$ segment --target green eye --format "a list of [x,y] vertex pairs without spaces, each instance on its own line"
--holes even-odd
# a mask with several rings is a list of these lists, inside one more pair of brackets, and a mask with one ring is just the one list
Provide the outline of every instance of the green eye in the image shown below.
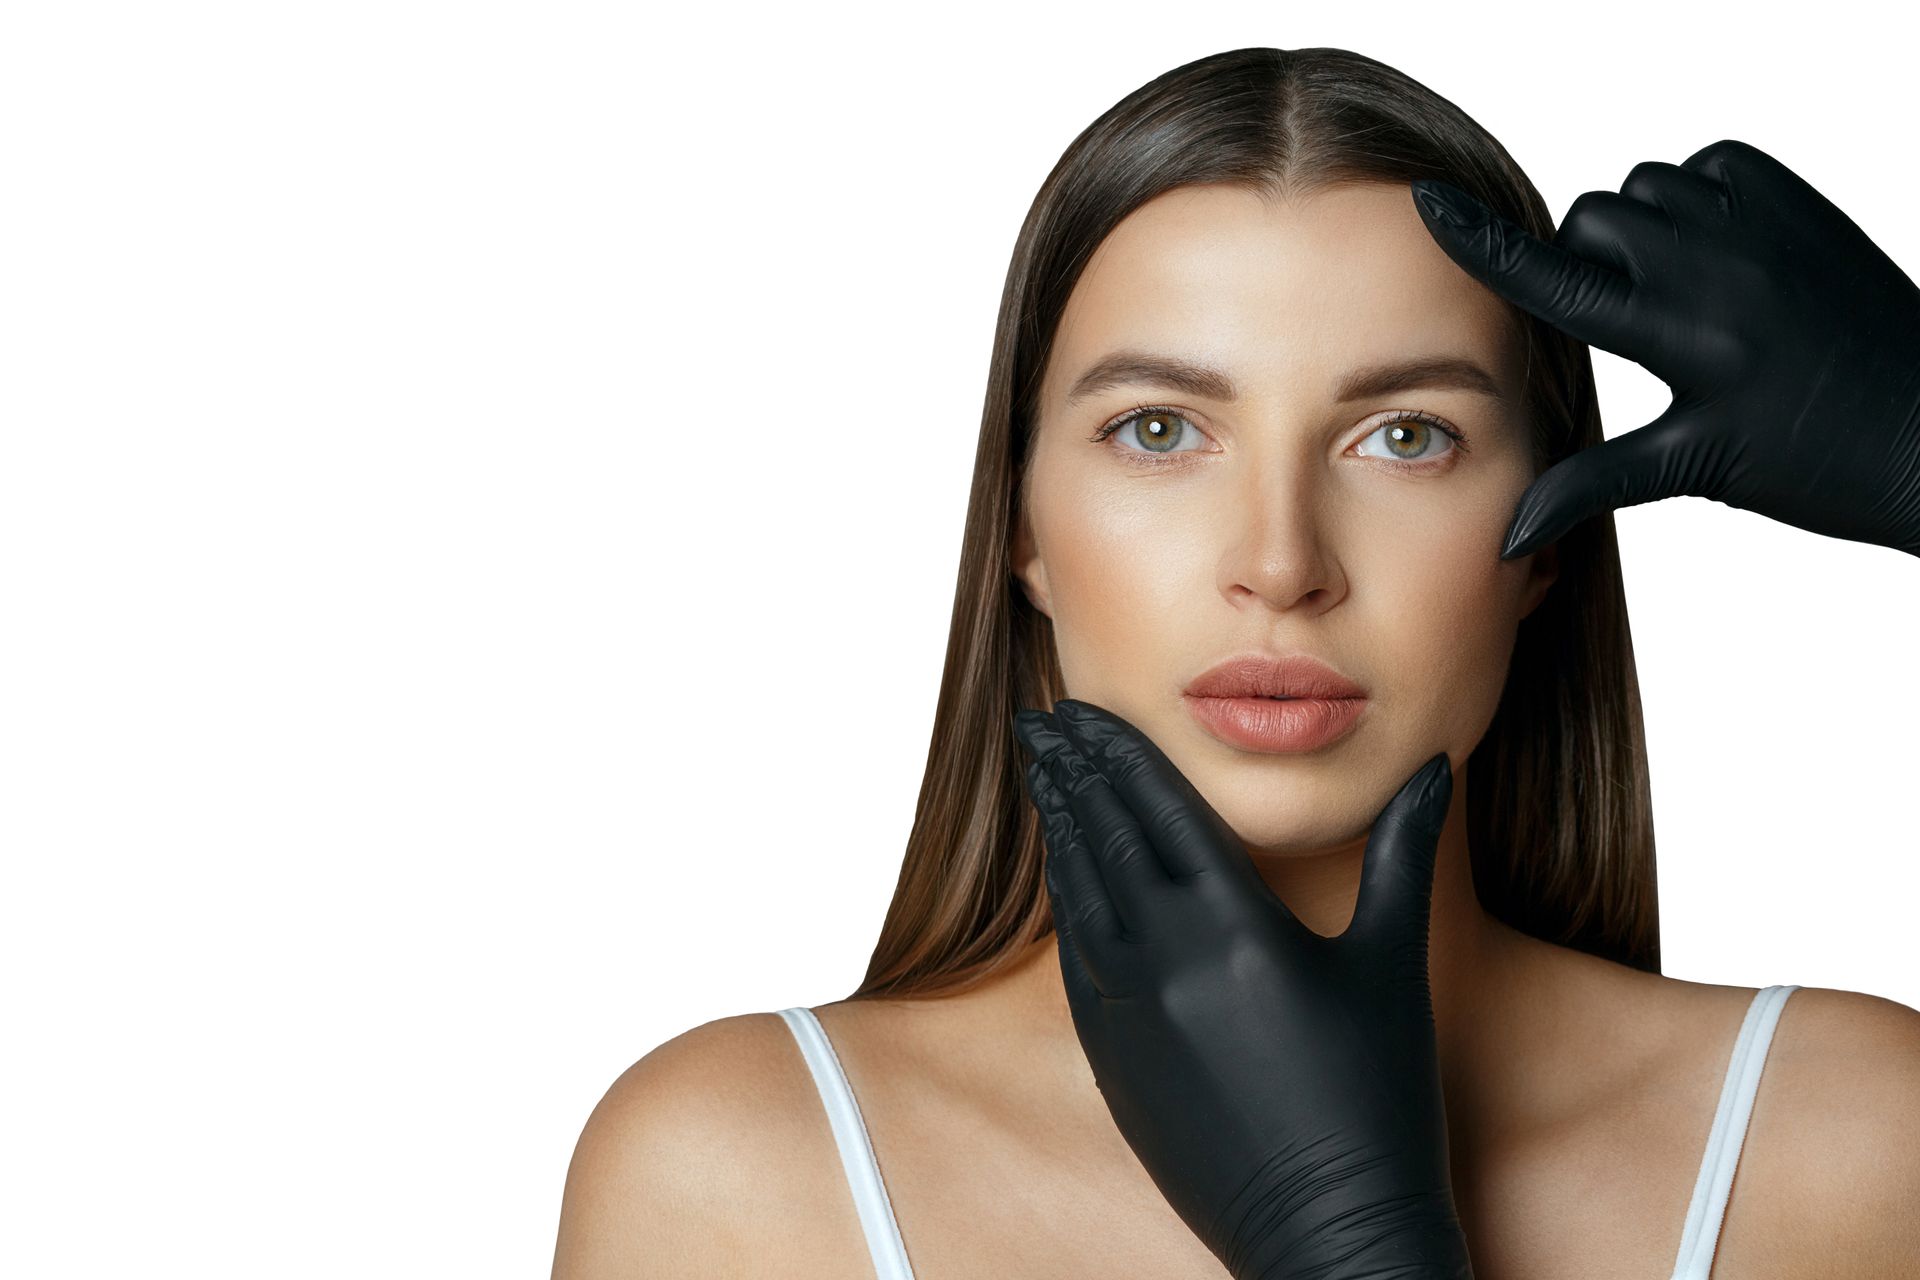
[[1097,443],[1127,427],[1121,438],[1140,447],[1123,449],[1128,452],[1147,453],[1195,452],[1199,449],[1179,449],[1174,446],[1187,439],[1203,440],[1204,436],[1185,416],[1170,408],[1150,406],[1139,406],[1102,427],[1092,438]]
[[[1464,453],[1467,447],[1463,433],[1437,417],[1417,410],[1405,410],[1397,412],[1363,440],[1362,444],[1377,437],[1383,440],[1387,453],[1363,453],[1363,456],[1381,457],[1410,462],[1434,461],[1456,451]],[[1448,448],[1437,450],[1433,447],[1443,438],[1449,442]]]
[[[1181,412],[1166,406],[1140,405],[1103,425],[1089,439],[1097,444],[1120,432],[1120,451],[1138,457],[1143,456],[1205,452],[1203,443],[1208,437]],[[1380,437],[1385,452],[1362,451],[1361,456],[1390,459],[1420,467],[1469,450],[1465,434],[1431,413],[1412,409],[1395,411],[1362,440],[1361,445]],[[1449,442],[1445,449],[1435,449],[1442,438]]]

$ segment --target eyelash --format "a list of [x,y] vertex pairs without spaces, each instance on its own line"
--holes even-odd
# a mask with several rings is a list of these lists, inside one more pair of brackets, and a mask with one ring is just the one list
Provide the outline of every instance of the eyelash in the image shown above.
[[[1407,421],[1417,421],[1436,429],[1450,438],[1456,450],[1463,454],[1469,452],[1470,446],[1464,433],[1443,420],[1425,411],[1408,409],[1395,411],[1384,421],[1375,425],[1369,436],[1383,428]],[[1141,417],[1156,414],[1172,415],[1191,425],[1191,419],[1177,409],[1161,405],[1138,405],[1100,427],[1088,440],[1096,443],[1104,441],[1112,434]],[[1403,466],[1420,470],[1441,463],[1443,459],[1404,461]],[[1129,455],[1153,457],[1153,450],[1121,450]],[[1165,465],[1158,462],[1146,465]]]

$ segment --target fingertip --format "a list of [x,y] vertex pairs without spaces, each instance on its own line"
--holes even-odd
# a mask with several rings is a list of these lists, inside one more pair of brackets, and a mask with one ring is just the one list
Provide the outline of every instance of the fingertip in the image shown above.
[[1061,699],[1054,703],[1053,721],[1061,735],[1069,740],[1077,743],[1079,739],[1078,731],[1088,720],[1085,704],[1072,699]]
[[1458,187],[1439,179],[1421,178],[1412,182],[1415,198],[1426,218],[1454,230],[1470,230],[1485,224],[1489,219],[1489,211],[1483,203]]
[[1431,827],[1436,834],[1451,806],[1453,779],[1450,757],[1443,751],[1424,762],[1421,767],[1406,779],[1391,806],[1399,822],[1411,824],[1413,828],[1423,830]]
[[1103,741],[1105,736],[1113,727],[1113,717],[1098,706],[1077,699],[1067,698],[1055,702],[1055,720],[1074,742],[1082,744],[1094,741]]
[[1115,717],[1096,706],[1075,700],[1062,700],[1058,705],[1057,721],[1062,735],[1074,753],[1091,764],[1098,762],[1112,763],[1123,756],[1127,739]]
[[[1075,782],[1102,772],[1097,762],[1108,756],[1105,748],[1111,737],[1108,726],[1098,718],[1098,709],[1072,700],[1061,700],[1055,704],[1056,712],[1042,741],[1045,747],[1044,757],[1050,768],[1059,770],[1066,789],[1071,790]],[[1075,707],[1086,709],[1076,713]]]
[[1035,763],[1026,771],[1025,782],[1028,799],[1040,822],[1044,845],[1050,849],[1059,837],[1058,826],[1063,804],[1043,764]]
[[1047,712],[1029,709],[1018,712],[1013,718],[1015,735],[1032,759],[1042,761],[1070,746],[1060,721]]
[[1541,540],[1539,522],[1533,518],[1523,494],[1521,509],[1516,511],[1505,537],[1499,559],[1505,561],[1520,558],[1533,552]]
[[1057,703],[1057,721],[1066,740],[1090,761],[1103,761],[1114,764],[1131,764],[1146,756],[1150,757],[1157,750],[1149,735],[1119,713],[1099,705],[1075,699],[1064,699]]
[[1403,805],[1417,809],[1424,808],[1432,802],[1436,790],[1451,780],[1446,772],[1447,759],[1445,753],[1441,752],[1425,760],[1413,774],[1407,777],[1399,794]]

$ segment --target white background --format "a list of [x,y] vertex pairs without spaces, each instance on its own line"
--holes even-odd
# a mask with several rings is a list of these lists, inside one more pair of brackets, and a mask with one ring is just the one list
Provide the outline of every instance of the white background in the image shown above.
[[[1770,150],[1851,213],[1910,274],[1920,274],[1910,43],[1831,3],[1787,26],[1648,8],[1370,6],[1338,21],[1314,5],[742,9],[563,4],[12,5],[0,34],[0,424],[5,1031],[0,1271],[15,1275],[544,1275],[572,1143],[606,1085],[656,1044],[715,1017],[839,999],[858,983],[894,883],[925,759],[996,306],[1017,227],[1042,178],[1078,130],[1139,83],[1192,58],[1245,45],[1344,46],[1391,63],[1451,98],[1506,144],[1561,217],[1576,195],[1731,136]],[[1666,972],[1699,982],[1838,986],[1920,1005],[1912,722],[1920,710],[1920,561],[1680,498],[1619,515],[1653,763]],[[1668,393],[1640,368],[1596,352],[1609,435],[1654,418]]]

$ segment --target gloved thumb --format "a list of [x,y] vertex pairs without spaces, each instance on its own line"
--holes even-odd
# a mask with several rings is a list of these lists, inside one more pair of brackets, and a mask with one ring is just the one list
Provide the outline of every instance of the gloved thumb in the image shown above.
[[1690,440],[1712,437],[1687,430],[1687,414],[1677,406],[1673,406],[1649,424],[1571,454],[1535,478],[1519,499],[1499,558],[1516,559],[1557,540],[1570,529],[1596,514],[1681,495],[1714,496],[1720,482],[1714,473],[1724,461],[1711,451],[1690,447]]
[[1442,751],[1415,773],[1381,811],[1371,830],[1364,857],[1360,889],[1352,922],[1341,937],[1362,946],[1380,945],[1395,948],[1416,944],[1419,961],[1424,968],[1438,840],[1448,813],[1453,792],[1451,762]]

